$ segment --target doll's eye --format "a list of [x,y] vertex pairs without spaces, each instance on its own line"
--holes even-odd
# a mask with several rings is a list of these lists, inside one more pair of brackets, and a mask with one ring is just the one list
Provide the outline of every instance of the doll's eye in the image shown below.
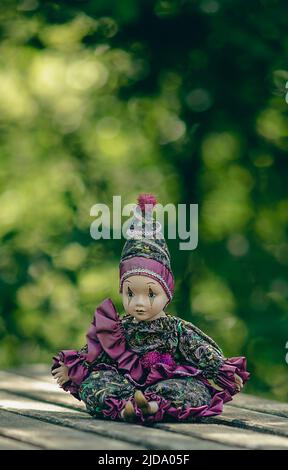
[[149,292],[148,296],[151,298],[152,298],[157,295],[151,290],[149,290]]
[[128,297],[132,297],[133,296],[133,292],[131,291],[129,287],[128,288],[128,292],[127,293]]

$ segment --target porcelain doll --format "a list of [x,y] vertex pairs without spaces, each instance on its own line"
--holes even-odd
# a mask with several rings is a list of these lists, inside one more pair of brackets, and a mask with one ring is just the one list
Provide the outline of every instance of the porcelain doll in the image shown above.
[[[164,311],[172,299],[174,291],[174,278],[171,268],[170,255],[164,237],[159,237],[159,223],[153,221],[152,214],[153,206],[157,203],[153,195],[139,195],[134,219],[129,229],[129,235],[122,251],[119,269],[120,279],[120,290],[125,314],[120,317],[111,299],[107,298],[97,307],[87,334],[85,346],[79,350],[63,350],[53,357],[52,374],[62,388],[84,402],[88,412],[92,417],[128,421],[142,424],[168,420],[181,421],[220,414],[223,409],[223,404],[231,400],[233,396],[240,391],[250,376],[246,369],[246,357],[234,357],[226,358],[216,342],[191,323]],[[147,231],[147,223],[151,229]]]

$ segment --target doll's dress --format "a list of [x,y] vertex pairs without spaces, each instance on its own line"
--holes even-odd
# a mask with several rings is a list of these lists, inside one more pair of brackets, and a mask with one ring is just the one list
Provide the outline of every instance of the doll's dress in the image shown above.
[[[181,421],[201,417],[217,415],[222,412],[224,403],[230,401],[237,392],[234,376],[235,373],[240,376],[245,384],[250,376],[246,369],[246,357],[225,358],[221,349],[212,339],[191,323],[171,315],[147,322],[143,321],[137,322],[128,314],[121,319],[111,299],[107,298],[97,307],[90,327],[86,336],[87,344],[79,350],[63,350],[53,357],[53,364],[51,370],[59,366],[59,360],[67,366],[70,380],[62,386],[65,391],[69,391],[74,397],[84,402],[91,416],[112,419],[121,419],[120,413],[128,399],[132,401],[139,423],[175,420]],[[148,400],[158,401],[158,410],[156,414],[145,416],[135,402],[134,393],[136,389],[140,389]]]

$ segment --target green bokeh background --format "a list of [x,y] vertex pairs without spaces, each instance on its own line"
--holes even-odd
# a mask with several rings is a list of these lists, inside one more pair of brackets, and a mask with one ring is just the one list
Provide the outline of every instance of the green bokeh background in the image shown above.
[[168,311],[195,323],[219,343],[227,356],[246,355],[252,376],[244,391],[283,401],[287,400],[288,306],[288,156],[288,103],[286,96],[288,44],[287,27],[288,5],[286,1],[194,0],[128,0],[62,1],[1,1],[0,100],[0,232],[1,236],[0,259],[1,310],[0,315],[0,364],[2,368],[37,362],[51,363],[51,356],[62,349],[79,348],[85,344],[85,335],[96,307],[105,297],[111,297],[121,314],[123,308],[118,290],[118,264],[124,240],[92,240],[90,208],[97,203],[105,203],[112,209],[112,195],[121,195],[123,204],[134,203],[140,192],[152,192],[162,204],[199,204],[199,243],[194,251],[179,251],[179,240],[168,240],[176,283],[176,294]]

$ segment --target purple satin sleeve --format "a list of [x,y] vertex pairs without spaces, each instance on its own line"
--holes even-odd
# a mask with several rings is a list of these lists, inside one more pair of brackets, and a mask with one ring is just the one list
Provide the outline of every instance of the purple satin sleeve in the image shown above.
[[62,389],[68,392],[69,391],[76,399],[80,400],[79,393],[78,395],[79,386],[85,378],[89,375],[89,371],[87,366],[83,364],[84,359],[82,355],[76,350],[63,350],[53,357],[53,363],[51,368],[51,372],[56,368],[60,367],[59,361],[63,362],[68,369],[68,375],[70,380],[61,386]]
[[80,385],[90,373],[89,368],[89,364],[96,360],[102,351],[101,345],[97,337],[96,330],[96,311],[92,322],[86,336],[87,346],[87,352],[82,352],[75,350],[63,350],[53,357],[53,363],[51,368],[51,372],[60,366],[59,361],[63,362],[67,367],[70,380],[61,386],[65,391],[69,391],[76,399],[80,400],[78,391]]
[[214,382],[220,386],[229,391],[232,396],[238,392],[235,381],[235,374],[241,377],[243,381],[243,385],[249,380],[250,374],[246,369],[247,365],[247,361],[245,357],[233,357],[225,359],[223,364],[219,367],[217,377]]

